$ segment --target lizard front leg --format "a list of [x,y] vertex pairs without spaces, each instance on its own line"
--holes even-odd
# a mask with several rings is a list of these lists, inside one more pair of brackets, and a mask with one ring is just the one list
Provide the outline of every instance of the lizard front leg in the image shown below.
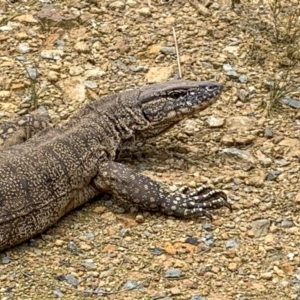
[[179,193],[171,194],[166,191],[157,183],[148,177],[136,172],[122,164],[110,161],[101,165],[98,174],[94,179],[93,183],[95,184],[96,188],[102,191],[108,192],[121,201],[134,204],[143,209],[163,212],[165,214],[181,217],[196,216],[205,216],[211,219],[211,214],[206,210],[217,209],[223,207],[228,207],[231,211],[231,206],[227,200],[226,194],[219,190],[214,190],[206,186],[190,191],[187,189],[181,189]]
[[0,126],[0,149],[4,149],[24,142],[40,131],[50,126],[45,117],[39,116],[40,115],[27,114],[16,119],[10,122],[5,123]]

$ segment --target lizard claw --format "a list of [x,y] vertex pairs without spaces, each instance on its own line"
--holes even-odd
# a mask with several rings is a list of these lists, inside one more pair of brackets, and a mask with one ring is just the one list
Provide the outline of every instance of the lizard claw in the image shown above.
[[225,201],[223,204],[223,206],[227,207],[230,211],[231,213],[233,211],[232,206],[228,201]]
[[190,216],[204,216],[211,220],[212,220],[212,215],[206,210],[212,210],[221,208],[226,206],[232,213],[232,206],[227,199],[227,195],[223,191],[219,190],[214,190],[207,186],[203,186],[194,190],[184,187],[180,189],[178,194],[170,195],[166,201],[167,205],[164,205],[164,209],[167,214],[185,217]]

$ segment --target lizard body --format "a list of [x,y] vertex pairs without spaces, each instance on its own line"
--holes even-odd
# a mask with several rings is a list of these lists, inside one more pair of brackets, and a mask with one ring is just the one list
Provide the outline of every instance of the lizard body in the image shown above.
[[183,80],[176,80],[148,86],[107,96],[88,104],[60,127],[50,127],[37,116],[30,115],[18,118],[15,122],[0,126],[0,139],[3,143],[0,157],[0,250],[16,245],[42,232],[54,224],[65,214],[103,192],[109,193],[125,202],[132,203],[144,209],[160,211],[166,214],[182,217],[189,216],[210,216],[206,209],[214,209],[226,206],[230,208],[225,193],[208,188],[199,188],[187,194],[183,193],[171,194],[162,189],[158,183],[143,175],[135,172],[125,165],[115,161],[117,156],[127,145],[144,142],[148,139],[159,135],[183,119],[204,109],[216,101],[222,91],[222,85],[214,82],[199,82]]

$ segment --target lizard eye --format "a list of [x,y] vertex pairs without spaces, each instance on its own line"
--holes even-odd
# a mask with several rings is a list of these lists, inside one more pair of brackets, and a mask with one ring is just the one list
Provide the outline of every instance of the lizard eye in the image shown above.
[[214,87],[212,86],[208,86],[205,88],[209,91],[213,91],[214,89]]
[[169,95],[168,96],[172,98],[176,99],[182,96],[182,93],[174,91],[174,92],[169,93]]

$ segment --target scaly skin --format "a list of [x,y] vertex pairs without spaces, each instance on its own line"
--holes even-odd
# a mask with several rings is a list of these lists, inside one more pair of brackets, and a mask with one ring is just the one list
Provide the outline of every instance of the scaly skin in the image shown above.
[[46,123],[37,116],[28,115],[0,127],[0,138],[5,149],[0,152],[0,250],[13,246],[38,234],[57,222],[65,214],[103,192],[109,193],[119,200],[136,205],[144,209],[160,211],[166,214],[180,217],[193,216],[212,216],[206,210],[220,208],[224,206],[231,208],[226,196],[223,192],[205,187],[190,191],[171,194],[162,189],[158,183],[143,175],[135,172],[126,166],[115,161],[117,154],[134,143],[143,143],[149,138],[159,135],[183,119],[204,109],[216,101],[223,87],[216,82],[198,82],[178,80],[148,86],[104,97],[85,106],[66,123],[60,127],[47,127]]

